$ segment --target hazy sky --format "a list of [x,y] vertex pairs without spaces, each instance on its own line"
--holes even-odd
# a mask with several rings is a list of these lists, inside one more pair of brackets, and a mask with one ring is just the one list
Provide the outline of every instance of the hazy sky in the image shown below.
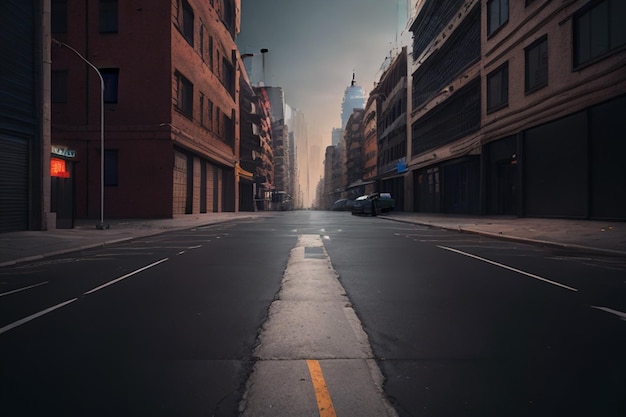
[[236,41],[241,53],[253,53],[257,55],[251,58],[251,77],[253,82],[260,81],[262,67],[261,48],[270,49],[265,56],[265,85],[283,87],[288,104],[303,111],[307,122],[310,140],[321,140],[323,147],[330,144],[332,127],[340,127],[341,103],[346,87],[350,85],[353,69],[356,73],[356,81],[369,93],[378,77],[380,68],[385,58],[396,45],[396,32],[404,29],[406,22],[406,0],[242,0],[241,11],[241,31]]

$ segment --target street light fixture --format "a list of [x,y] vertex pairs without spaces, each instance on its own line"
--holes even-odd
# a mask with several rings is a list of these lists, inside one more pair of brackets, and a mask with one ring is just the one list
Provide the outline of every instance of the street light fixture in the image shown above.
[[104,224],[104,144],[104,98],[105,84],[101,72],[93,64],[80,54],[77,50],[70,46],[53,38],[52,41],[53,45],[60,47],[64,47],[70,50],[86,63],[97,73],[100,80],[101,88],[100,97],[101,101],[100,124],[100,139],[101,151],[100,172],[101,176],[100,191],[100,222],[96,225],[96,229],[101,230],[107,229],[111,226]]
[[262,55],[262,77],[263,87],[265,84],[265,54],[270,51],[266,48],[261,48],[260,51]]

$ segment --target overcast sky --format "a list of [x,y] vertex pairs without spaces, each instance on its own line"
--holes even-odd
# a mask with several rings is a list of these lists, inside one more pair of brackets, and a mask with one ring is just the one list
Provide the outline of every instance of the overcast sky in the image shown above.
[[330,144],[332,127],[340,127],[341,103],[345,89],[350,85],[353,69],[356,73],[356,80],[369,94],[385,58],[396,45],[396,33],[404,29],[406,22],[406,0],[242,0],[241,11],[241,31],[236,42],[242,54],[253,53],[257,56],[250,58],[252,82],[260,81],[262,64],[260,49],[266,47],[269,51],[265,56],[265,85],[283,87],[287,104],[304,112],[308,126],[309,140],[320,140],[323,147]]

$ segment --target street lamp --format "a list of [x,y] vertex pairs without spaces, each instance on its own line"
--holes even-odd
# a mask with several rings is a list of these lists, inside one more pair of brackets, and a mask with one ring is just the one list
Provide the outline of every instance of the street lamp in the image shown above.
[[263,86],[265,86],[265,54],[270,51],[266,48],[262,48],[260,51],[262,55],[262,78]]
[[101,88],[100,97],[101,101],[100,124],[100,139],[101,151],[100,172],[101,176],[100,191],[100,222],[96,225],[96,229],[101,230],[107,229],[110,227],[104,223],[104,146],[104,95],[105,87],[103,78],[101,72],[93,64],[80,54],[77,50],[70,46],[53,38],[52,42],[55,46],[68,48],[70,50],[86,63],[97,73],[100,80]]

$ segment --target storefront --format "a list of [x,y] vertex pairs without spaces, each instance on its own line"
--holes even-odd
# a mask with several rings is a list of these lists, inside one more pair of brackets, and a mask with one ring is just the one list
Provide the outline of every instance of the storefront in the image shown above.
[[[75,196],[74,173],[74,163],[76,156],[76,152],[65,147],[53,145],[51,150],[50,167],[51,189],[50,208],[50,212],[56,216],[56,228],[65,229],[69,229],[74,227],[74,200]],[[48,226],[52,228],[53,224]]]

